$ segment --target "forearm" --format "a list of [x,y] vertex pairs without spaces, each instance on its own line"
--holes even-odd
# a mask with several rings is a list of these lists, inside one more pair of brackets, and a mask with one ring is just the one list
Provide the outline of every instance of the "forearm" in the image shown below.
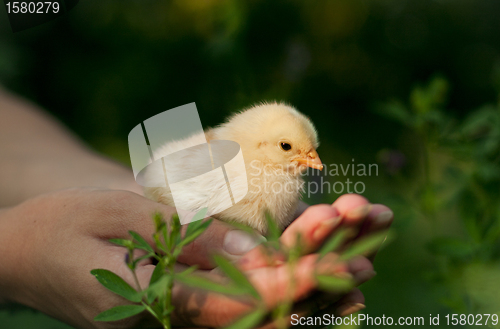
[[131,170],[112,161],[96,154],[91,151],[61,125],[34,105],[18,98],[0,89],[0,206],[15,205],[22,201],[42,193],[64,188],[80,186],[91,186],[132,190],[139,193],[140,189],[134,180]]
[[18,283],[21,278],[26,275],[21,268],[23,261],[23,249],[26,243],[22,243],[26,231],[32,229],[29,227],[16,231],[16,224],[19,220],[13,216],[17,217],[20,215],[24,217],[25,214],[18,214],[19,206],[8,208],[0,208],[0,241],[3,241],[0,244],[0,304],[7,302],[17,302],[16,297],[19,287]]

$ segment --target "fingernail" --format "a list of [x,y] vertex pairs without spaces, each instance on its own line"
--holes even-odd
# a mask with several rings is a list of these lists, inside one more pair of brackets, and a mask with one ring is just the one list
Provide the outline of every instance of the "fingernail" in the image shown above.
[[378,274],[375,271],[371,270],[364,270],[362,271],[361,271],[354,273],[354,277],[357,283],[363,283],[368,281]]
[[333,228],[337,226],[340,222],[342,217],[338,216],[336,217],[325,220],[320,223],[316,229],[313,234],[313,238],[314,240],[318,240],[322,239],[329,233],[330,233]]
[[392,211],[388,210],[380,213],[375,217],[374,223],[378,224],[376,225],[384,226],[388,224],[392,219],[394,215]]
[[343,305],[338,308],[337,312],[339,316],[346,316],[357,312],[367,307],[363,304],[359,303],[349,303],[344,305]]
[[337,272],[332,275],[334,276],[341,279],[351,280],[353,279],[353,275],[351,273],[347,272]]
[[346,213],[345,217],[351,219],[357,219],[366,217],[368,215],[372,208],[372,205],[370,204],[366,204],[353,209]]
[[223,246],[224,251],[232,255],[242,255],[246,253],[257,246],[265,241],[265,239],[263,236],[256,234],[250,234],[246,232],[239,230],[232,230],[227,232],[224,239]]

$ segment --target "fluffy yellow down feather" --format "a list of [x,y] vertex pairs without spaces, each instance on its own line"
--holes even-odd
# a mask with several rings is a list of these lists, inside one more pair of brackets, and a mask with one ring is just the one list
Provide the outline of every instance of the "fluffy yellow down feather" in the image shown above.
[[[264,234],[267,229],[265,214],[266,209],[272,215],[280,229],[284,229],[292,220],[300,199],[303,182],[301,174],[308,167],[322,170],[323,166],[316,151],[318,141],[316,129],[308,118],[292,107],[281,103],[264,103],[244,110],[229,117],[226,122],[215,128],[206,130],[205,135],[208,142],[212,140],[230,140],[236,142],[240,145],[244,159],[248,184],[248,192],[244,198],[233,206],[219,213],[211,216],[220,220],[238,222],[249,226]],[[175,206],[170,191],[168,187],[146,187],[145,194],[148,198],[167,205]],[[156,177],[163,177],[163,172],[147,172],[146,176],[149,181],[154,181]],[[212,189],[211,185],[207,182],[206,189]],[[232,185],[232,189],[240,187]],[[173,143],[182,143],[182,141],[177,141]]]

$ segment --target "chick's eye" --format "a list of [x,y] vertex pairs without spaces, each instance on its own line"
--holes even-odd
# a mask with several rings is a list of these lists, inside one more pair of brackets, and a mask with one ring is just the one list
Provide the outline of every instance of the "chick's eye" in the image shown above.
[[280,146],[282,150],[287,151],[291,150],[292,146],[288,143],[284,142],[280,142]]

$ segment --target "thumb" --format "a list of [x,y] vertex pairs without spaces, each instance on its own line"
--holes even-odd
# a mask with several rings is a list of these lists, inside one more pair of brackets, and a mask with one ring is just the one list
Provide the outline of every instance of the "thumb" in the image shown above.
[[264,237],[257,233],[252,234],[235,228],[219,220],[214,219],[209,226],[201,235],[192,242],[183,248],[182,252],[177,261],[187,265],[198,265],[200,269],[213,269],[215,266],[212,260],[213,254],[219,254],[233,261],[238,259],[246,253],[254,248],[265,240]]
[[[174,212],[174,208],[151,201],[134,193],[121,191],[102,191],[98,193],[99,201],[104,203],[105,212],[112,216],[106,216],[104,221],[101,212],[92,217],[98,219],[98,225],[88,225],[93,234],[103,239],[120,238],[129,238],[128,230],[133,230],[139,234],[155,249],[155,245],[152,235],[154,231],[154,224],[151,218],[156,211],[162,213],[165,220],[169,221]],[[212,261],[213,253],[220,254],[232,260],[236,260],[244,254],[265,240],[262,236],[256,233],[250,234],[235,228],[218,220],[214,219],[208,228],[192,242],[184,247],[182,252],[178,259],[180,263],[188,265],[197,265],[202,269],[211,269],[215,267]]]

